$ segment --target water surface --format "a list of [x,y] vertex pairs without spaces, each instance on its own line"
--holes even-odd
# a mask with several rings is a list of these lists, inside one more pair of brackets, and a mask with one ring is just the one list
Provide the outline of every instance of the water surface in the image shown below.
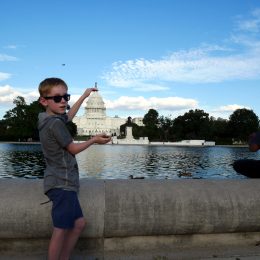
[[[229,178],[238,179],[245,177],[235,172],[232,167],[233,161],[242,158],[259,159],[259,153],[252,153],[245,147],[222,147],[218,146],[212,147],[184,147],[162,146],[116,145],[94,145],[76,156],[79,166],[80,177],[85,178],[108,179],[118,179],[116,178],[127,179],[131,174],[135,177],[141,177],[159,179],[198,178],[208,179],[212,178],[225,179]],[[0,178],[15,178],[19,177],[26,178],[43,178],[43,174],[45,166],[40,144],[16,144],[0,143]]]

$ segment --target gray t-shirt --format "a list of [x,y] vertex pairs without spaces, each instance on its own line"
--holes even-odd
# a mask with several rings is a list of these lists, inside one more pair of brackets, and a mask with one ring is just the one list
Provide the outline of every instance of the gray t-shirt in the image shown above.
[[46,168],[44,174],[44,193],[46,193],[51,189],[56,188],[60,188],[74,191],[78,192],[79,188],[79,175],[77,162],[75,156],[68,152],[65,147],[70,144],[73,140],[65,124],[68,120],[68,117],[65,115],[49,115],[45,112],[39,114],[39,118],[38,125],[39,133],[42,149],[45,158],[46,164]]

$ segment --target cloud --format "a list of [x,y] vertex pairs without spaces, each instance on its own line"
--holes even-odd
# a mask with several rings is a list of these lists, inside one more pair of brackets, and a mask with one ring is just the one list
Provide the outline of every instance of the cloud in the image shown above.
[[11,77],[11,74],[7,73],[0,72],[0,81],[6,80],[7,79]]
[[149,60],[141,59],[131,60],[124,62],[117,62],[112,65],[112,70],[104,75],[104,79],[111,85],[119,87],[138,89],[138,87],[141,83],[143,89],[151,90],[150,86],[152,81],[159,82],[202,83],[210,83],[221,82],[231,80],[238,80],[260,78],[260,54],[260,44],[254,43],[254,49],[252,48],[247,53],[233,54],[224,48],[217,49],[205,47],[184,51],[175,52],[170,55],[159,60]]
[[192,99],[188,99],[177,97],[158,98],[156,97],[145,98],[141,96],[137,97],[131,97],[123,96],[113,101],[109,100],[104,100],[107,109],[112,109],[117,110],[115,109],[130,110],[141,110],[145,111],[151,109],[151,108],[160,110],[175,111],[185,109],[191,109],[195,108],[198,104],[197,100]]
[[231,105],[226,105],[218,107],[209,112],[210,115],[216,117],[214,118],[219,118],[217,117],[228,119],[231,114],[236,110],[239,109],[243,109],[243,108],[251,110],[250,109],[252,108],[243,105],[233,104],[229,104]]
[[3,85],[5,86],[0,86],[0,101],[1,105],[9,106],[14,103],[13,102],[13,101],[17,96],[21,96],[25,98],[25,100],[28,104],[32,102],[33,101],[37,100],[39,95],[37,91],[27,92],[23,92],[15,89],[9,85]]
[[253,11],[248,19],[241,17],[236,21],[237,30],[233,31],[229,39],[224,41],[220,44],[202,45],[196,48],[176,51],[166,56],[159,59],[149,59],[139,58],[132,60],[114,62],[111,66],[110,70],[104,73],[103,77],[109,85],[122,88],[129,88],[140,91],[152,91],[157,89],[152,87],[155,85],[160,88],[165,88],[169,82],[178,83],[200,84],[209,83],[218,83],[228,81],[237,80],[260,79],[260,40],[258,34],[252,34],[260,31],[260,8]]
[[249,109],[251,108],[242,105],[232,104],[233,105],[228,105],[219,107],[216,111],[221,112],[233,112],[238,109],[242,109],[244,108]]
[[9,45],[5,46],[5,49],[17,49],[19,47],[16,45]]
[[18,59],[16,57],[4,54],[0,54],[0,61],[17,61]]
[[239,18],[237,21],[237,29],[245,32],[258,33],[260,30],[260,8],[256,8],[258,9],[253,10],[249,19],[244,19],[243,17],[239,17]]

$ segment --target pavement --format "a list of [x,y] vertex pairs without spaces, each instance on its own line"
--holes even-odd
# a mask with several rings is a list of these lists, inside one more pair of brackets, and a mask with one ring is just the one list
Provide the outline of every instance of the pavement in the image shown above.
[[[187,247],[181,248],[176,248],[171,250],[167,252],[157,251],[140,251],[118,252],[105,252],[104,254],[101,252],[97,252],[75,251],[70,260],[260,260],[260,246],[238,246],[226,247],[220,246],[222,247],[201,247],[191,248]],[[0,260],[47,260],[47,256],[45,252],[31,252],[33,253],[25,252],[21,253],[17,252],[10,252],[6,253],[0,252]]]

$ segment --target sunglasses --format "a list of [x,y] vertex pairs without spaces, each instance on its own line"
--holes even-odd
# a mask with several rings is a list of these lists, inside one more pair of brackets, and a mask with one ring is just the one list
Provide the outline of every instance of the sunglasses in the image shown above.
[[53,96],[43,97],[48,100],[49,99],[53,99],[55,103],[57,103],[61,102],[62,98],[66,101],[69,101],[70,99],[70,94],[66,94],[62,96],[57,96],[59,95],[55,96]]

